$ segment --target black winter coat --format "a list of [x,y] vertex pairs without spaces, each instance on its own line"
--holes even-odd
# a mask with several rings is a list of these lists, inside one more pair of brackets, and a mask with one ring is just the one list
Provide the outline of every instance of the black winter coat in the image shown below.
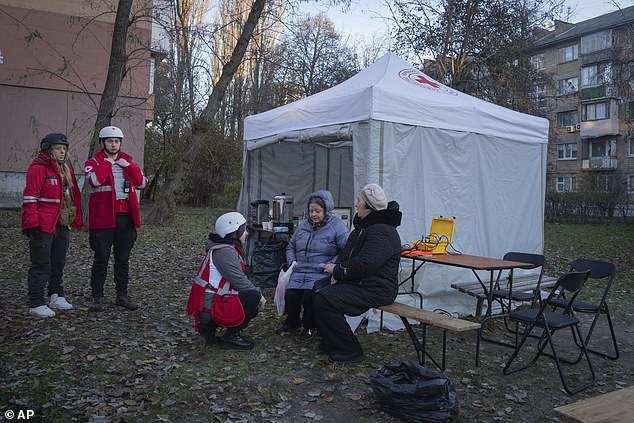
[[400,225],[401,215],[397,203],[391,202],[387,210],[373,211],[362,220],[355,215],[354,222],[355,229],[351,233],[345,246],[339,254],[333,274],[337,282],[318,291],[332,306],[337,308],[345,314],[353,316],[360,315],[369,309],[393,303],[398,291],[398,276],[401,248],[401,241],[396,228]]

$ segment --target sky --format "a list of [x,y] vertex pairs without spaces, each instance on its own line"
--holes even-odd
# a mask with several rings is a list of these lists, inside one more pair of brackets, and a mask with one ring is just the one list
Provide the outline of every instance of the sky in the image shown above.
[[[337,31],[341,34],[360,39],[372,36],[373,33],[379,33],[384,32],[387,24],[381,16],[390,16],[389,11],[385,5],[386,0],[352,0],[353,4],[349,13],[342,13],[336,8],[325,11],[328,16],[335,24]],[[566,0],[566,4],[574,13],[569,22],[575,23],[617,10],[613,1],[607,0]],[[622,8],[634,6],[634,0],[613,0]],[[305,6],[306,10],[314,14],[318,10],[313,6]]]

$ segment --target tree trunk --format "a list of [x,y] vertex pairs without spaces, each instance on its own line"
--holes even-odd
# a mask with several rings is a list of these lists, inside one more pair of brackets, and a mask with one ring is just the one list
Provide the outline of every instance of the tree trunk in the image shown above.
[[[133,0],[119,0],[117,10],[113,31],[111,49],[107,77],[103,92],[101,97],[87,159],[90,159],[100,148],[98,137],[99,130],[103,127],[109,125],[112,117],[114,108],[124,74],[125,67],[127,63],[126,44],[127,37],[130,20],[130,14]],[[88,203],[90,188],[89,182],[85,181],[81,191],[82,213],[83,221],[88,222],[89,207]]]
[[242,61],[249,43],[265,5],[266,0],[255,0],[240,36],[233,50],[230,60],[223,66],[221,75],[214,87],[205,108],[193,124],[191,141],[178,162],[171,181],[167,183],[160,193],[147,218],[148,223],[161,224],[168,222],[173,215],[176,203],[176,195],[182,188],[183,182],[191,169],[192,165],[204,142],[204,136],[212,119],[218,111],[222,99],[238,67]]

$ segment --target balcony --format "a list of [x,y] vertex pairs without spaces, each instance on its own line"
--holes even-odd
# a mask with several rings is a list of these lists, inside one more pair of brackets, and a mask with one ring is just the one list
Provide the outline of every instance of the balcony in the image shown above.
[[581,122],[580,127],[580,138],[595,138],[603,136],[615,135],[619,135],[619,123],[618,118],[610,118],[598,120]]
[[616,157],[604,156],[599,157],[591,157],[582,160],[582,170],[613,170],[617,169],[617,161]]
[[585,88],[581,88],[581,100],[587,100],[606,97],[607,90],[606,85],[597,86]]
[[600,62],[612,61],[618,58],[618,52],[615,47],[611,47],[605,49],[599,50],[584,54],[580,54],[579,59],[581,67]]

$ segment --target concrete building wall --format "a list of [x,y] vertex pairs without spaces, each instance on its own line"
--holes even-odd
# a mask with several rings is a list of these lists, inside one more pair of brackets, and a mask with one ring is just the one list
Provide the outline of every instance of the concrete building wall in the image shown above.
[[[71,144],[70,154],[75,172],[81,172],[87,154],[101,94],[105,84],[109,60],[116,1],[111,3],[64,0],[0,0],[0,49],[3,59],[0,71],[0,192],[9,194],[24,187],[24,175],[30,163],[37,154],[40,139],[49,132],[66,132]],[[150,20],[142,20],[131,28],[127,50],[130,55],[126,76],[123,81],[112,124],[121,127],[125,134],[124,147],[142,166],[145,122],[153,117],[153,97],[150,93],[151,54],[149,49],[151,34]],[[135,2],[135,7],[139,7],[144,2]]]
[[[625,22],[618,27],[608,20],[604,27],[593,25],[586,33],[558,42],[553,41],[544,44],[534,52],[543,55],[543,72],[546,76],[542,82],[546,89],[543,112],[551,123],[550,144],[548,160],[548,177],[549,189],[555,189],[557,177],[577,177],[577,186],[583,177],[591,174],[617,177],[624,176],[627,183],[634,174],[634,155],[630,154],[630,145],[634,140],[634,122],[630,117],[629,107],[634,99],[634,85],[631,81],[634,74],[634,53],[632,47],[634,43],[633,22]],[[581,36],[607,30],[611,29],[615,42],[614,46],[583,55],[580,49],[578,59],[562,62],[559,52],[561,48],[574,45],[581,49]],[[590,98],[582,96],[582,67],[607,64],[613,68],[608,81],[596,89],[604,90]],[[582,121],[582,106],[597,102],[609,102],[610,119]],[[558,113],[577,111],[579,126],[573,131],[558,122]],[[575,144],[577,151],[576,159],[558,158],[558,145]],[[609,147],[611,153],[606,157],[595,157],[592,153],[592,143],[605,143],[616,148]],[[559,82],[577,77],[578,84],[577,89],[568,93],[561,93]]]

